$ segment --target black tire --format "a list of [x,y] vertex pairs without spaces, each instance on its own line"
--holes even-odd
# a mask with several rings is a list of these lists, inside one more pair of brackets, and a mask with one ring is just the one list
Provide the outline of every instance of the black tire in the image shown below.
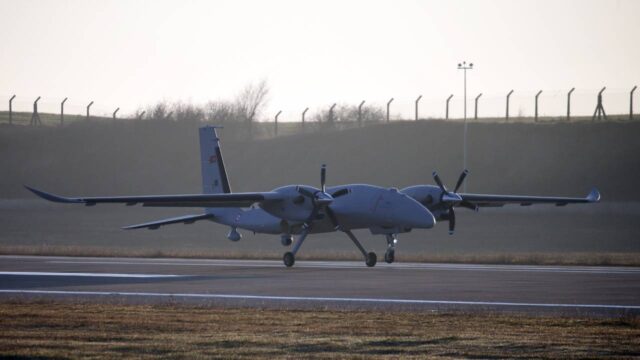
[[373,267],[376,265],[377,261],[377,255],[373,252],[371,252],[367,254],[365,262],[368,267]]
[[385,258],[384,256],[385,262],[386,262],[390,264],[394,262],[395,258],[395,251],[391,250],[390,250],[385,253]]
[[291,252],[286,252],[283,257],[283,261],[286,267],[291,267],[294,265],[295,261],[295,257],[293,253]]

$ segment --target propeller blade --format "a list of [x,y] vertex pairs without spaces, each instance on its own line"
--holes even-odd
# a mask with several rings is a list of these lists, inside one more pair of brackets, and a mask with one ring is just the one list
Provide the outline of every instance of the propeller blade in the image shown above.
[[440,178],[437,173],[437,172],[434,171],[432,175],[437,184],[441,189],[442,191],[446,193],[447,191],[446,187],[443,184]]
[[332,194],[331,193],[332,197],[336,198],[347,194],[350,193],[350,190],[346,188],[344,188],[337,191]]
[[340,226],[334,212],[333,211],[328,205],[326,208],[325,206],[325,211],[327,214],[332,224],[336,230],[340,228]]
[[457,192],[460,187],[463,183],[465,179],[469,172],[466,168],[461,174],[457,182],[455,187],[454,192]]
[[455,212],[452,206],[451,208],[450,206],[448,214],[449,226],[449,233],[451,236],[454,232],[455,228]]
[[325,192],[326,170],[326,164],[322,164],[321,171],[321,186],[322,192]]
[[306,189],[301,187],[297,187],[297,191],[302,195],[303,195],[312,199],[314,198],[314,193]]

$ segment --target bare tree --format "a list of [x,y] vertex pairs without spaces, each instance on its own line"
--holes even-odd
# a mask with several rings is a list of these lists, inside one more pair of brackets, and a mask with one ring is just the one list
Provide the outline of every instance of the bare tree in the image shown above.
[[236,108],[233,103],[226,101],[215,100],[217,101],[209,101],[205,106],[205,114],[207,121],[212,122],[219,123],[219,124],[232,122],[239,121],[240,117],[238,113]]
[[249,123],[253,123],[256,118],[260,113],[267,102],[267,97],[269,90],[266,80],[262,80],[256,84],[250,84],[245,87],[236,98],[235,101],[236,110],[241,119]]
[[176,121],[187,122],[192,122],[196,123],[201,121],[204,117],[204,113],[203,109],[192,104],[178,103],[173,105],[173,110]]
[[166,102],[159,102],[154,105],[149,107],[148,106],[147,113],[150,119],[155,120],[164,120],[167,118],[169,106]]

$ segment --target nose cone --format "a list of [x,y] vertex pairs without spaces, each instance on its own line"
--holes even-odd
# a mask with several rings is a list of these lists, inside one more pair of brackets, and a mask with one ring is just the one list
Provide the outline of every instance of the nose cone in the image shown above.
[[418,228],[429,229],[435,226],[436,220],[432,213],[425,207],[410,197],[406,197],[402,207],[397,212],[398,218],[398,222],[409,228]]

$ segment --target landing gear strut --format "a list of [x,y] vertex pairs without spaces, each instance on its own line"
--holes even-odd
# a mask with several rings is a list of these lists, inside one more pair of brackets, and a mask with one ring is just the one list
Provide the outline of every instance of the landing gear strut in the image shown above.
[[368,267],[373,267],[376,265],[377,261],[377,255],[373,252],[371,252],[367,253],[366,251],[360,243],[355,236],[350,230],[347,230],[343,232],[345,232],[356,246],[361,252],[365,258],[365,262]]
[[386,237],[388,246],[384,257],[385,261],[386,262],[390,264],[394,262],[395,258],[395,247],[397,243],[397,238],[392,234],[387,234]]
[[[295,261],[295,255],[298,251],[302,244],[306,238],[310,230],[310,226],[306,226],[302,232],[293,246],[292,250],[290,252],[286,252],[283,257],[283,261],[286,267],[290,267],[294,265]],[[284,243],[284,237],[283,239],[283,245]]]

